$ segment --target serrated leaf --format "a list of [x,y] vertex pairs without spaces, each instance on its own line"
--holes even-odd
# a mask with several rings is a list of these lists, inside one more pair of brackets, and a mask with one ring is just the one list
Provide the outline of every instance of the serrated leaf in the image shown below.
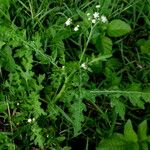
[[120,101],[119,101],[119,97],[117,98],[118,97],[114,97],[113,100],[111,97],[111,106],[115,108],[115,112],[118,113],[122,120],[123,119],[124,121],[125,111],[125,105]]
[[108,25],[107,34],[111,37],[119,37],[131,32],[131,28],[130,25],[123,21],[118,19],[111,21]]
[[127,141],[131,141],[136,142],[138,141],[138,137],[136,133],[133,129],[133,128],[132,124],[130,120],[129,119],[125,125],[124,130],[124,135]]
[[79,135],[80,132],[82,128],[82,123],[84,120],[83,110],[85,109],[85,104],[81,101],[83,100],[79,99],[75,101],[73,105],[72,105],[70,109],[71,109],[73,121],[74,135],[75,136]]
[[44,144],[45,140],[43,136],[42,135],[42,129],[36,124],[38,123],[36,123],[32,125],[31,129],[32,133],[31,132],[32,136],[31,134],[30,140],[33,140],[35,142],[33,143],[37,145],[42,149],[44,149]]
[[147,121],[146,120],[142,122],[138,127],[138,136],[140,141],[142,141],[146,140],[147,136]]
[[13,57],[12,56],[12,49],[11,51],[10,47],[6,47],[2,49],[1,48],[0,55],[0,64],[2,64],[2,65],[7,71],[11,72],[15,71],[15,67],[16,65]]
[[144,109],[144,102],[139,98],[141,98],[141,94],[140,94],[136,93],[138,94],[128,95],[128,97],[130,101],[134,106],[138,106],[140,108]]

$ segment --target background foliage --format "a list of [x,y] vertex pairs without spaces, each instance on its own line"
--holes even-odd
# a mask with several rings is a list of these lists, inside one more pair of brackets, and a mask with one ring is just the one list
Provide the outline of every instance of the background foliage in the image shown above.
[[[0,149],[43,149],[58,150],[83,149],[87,150],[100,149],[110,150],[113,146],[126,149],[125,145],[136,150],[141,149],[148,150],[150,139],[146,132],[149,132],[150,108],[150,71],[149,67],[150,63],[150,11],[150,0],[132,0],[82,0],[56,0],[0,0]],[[106,16],[108,20],[105,23],[99,20],[93,25],[88,18],[87,13],[93,14],[94,12],[98,12],[100,16]],[[69,27],[64,24],[69,17],[73,21]],[[81,26],[77,32],[72,29],[77,25]],[[100,4],[100,9],[95,7]]]

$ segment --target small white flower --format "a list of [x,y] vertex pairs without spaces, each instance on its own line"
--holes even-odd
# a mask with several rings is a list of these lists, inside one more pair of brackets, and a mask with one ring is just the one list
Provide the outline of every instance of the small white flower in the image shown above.
[[17,103],[17,107],[18,106],[21,104]]
[[96,11],[93,15],[95,19],[98,19],[99,17],[99,13],[97,12]]
[[34,123],[35,119],[35,118],[33,118],[32,120]]
[[50,135],[45,136],[48,138],[49,136]]
[[90,16],[90,13],[87,13],[87,16]]
[[32,121],[32,119],[30,118],[26,121],[29,123],[33,122]]
[[91,20],[91,17],[89,17],[88,20]]
[[108,21],[106,17],[107,16],[102,15],[101,17],[101,21],[104,23],[106,23]]
[[70,19],[69,17],[65,23],[66,27],[67,26],[71,25],[72,21],[71,17]]
[[82,65],[81,63],[81,68],[85,69],[86,70],[88,68],[86,64],[84,62]]
[[75,28],[74,26],[74,30],[75,32],[79,30],[79,26],[78,24]]
[[96,23],[96,19],[92,19],[92,23],[95,24]]
[[100,5],[96,5],[96,8],[100,8],[101,6]]

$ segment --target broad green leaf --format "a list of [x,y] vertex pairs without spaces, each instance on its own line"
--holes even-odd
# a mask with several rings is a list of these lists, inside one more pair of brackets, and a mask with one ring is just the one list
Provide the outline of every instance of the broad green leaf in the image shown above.
[[132,120],[128,120],[126,124],[125,123],[124,131],[124,135],[127,141],[131,141],[136,142],[138,141],[138,138],[136,133],[133,129],[133,127],[131,121]]
[[131,150],[129,149],[135,150],[139,150],[139,146],[138,143],[137,143],[126,141],[123,135],[118,133],[116,133],[110,137],[106,139],[102,140],[96,149],[97,150]]
[[147,121],[146,120],[142,122],[138,127],[138,136],[140,141],[142,141],[146,140],[147,136]]
[[130,32],[131,32],[131,28],[130,25],[123,21],[118,19],[111,21],[108,25],[108,27],[107,32],[110,37],[119,37],[124,35]]
[[150,40],[145,41],[141,46],[140,45],[141,51],[143,54],[147,54],[150,55]]
[[98,36],[96,42],[96,47],[99,52],[104,54],[107,55],[112,53],[112,43],[111,39],[105,36]]

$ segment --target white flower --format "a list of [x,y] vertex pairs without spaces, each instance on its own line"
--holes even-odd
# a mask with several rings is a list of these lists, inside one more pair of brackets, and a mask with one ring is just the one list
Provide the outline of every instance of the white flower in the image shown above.
[[96,8],[100,8],[101,6],[100,5],[96,5]]
[[29,123],[31,123],[32,119],[30,118],[26,121]]
[[87,16],[90,16],[90,13],[87,13]]
[[92,23],[95,24],[96,23],[96,19],[92,19]]
[[17,107],[18,106],[21,104],[17,103]]
[[65,23],[66,27],[67,26],[71,25],[72,21],[71,17],[70,19],[69,17]]
[[93,15],[95,19],[98,19],[99,17],[99,13],[97,12],[96,11]]
[[78,24],[75,28],[74,26],[74,30],[75,32],[79,30],[79,26]]
[[82,65],[81,63],[81,68],[85,69],[86,70],[88,68],[86,64],[84,62]]
[[106,23],[108,21],[106,17],[107,16],[102,15],[101,17],[101,21],[104,23]]

